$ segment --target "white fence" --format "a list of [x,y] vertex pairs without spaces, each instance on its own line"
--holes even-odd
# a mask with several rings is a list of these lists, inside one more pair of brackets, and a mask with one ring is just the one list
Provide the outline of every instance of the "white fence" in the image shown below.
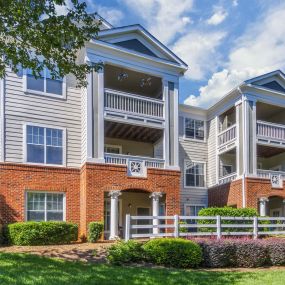
[[[256,239],[260,236],[269,235],[285,235],[285,217],[242,217],[202,216],[134,216],[126,215],[125,237],[126,242],[130,239],[141,238],[166,237],[190,237],[215,236],[218,240],[224,236],[251,236]],[[204,223],[200,223],[202,219]]]

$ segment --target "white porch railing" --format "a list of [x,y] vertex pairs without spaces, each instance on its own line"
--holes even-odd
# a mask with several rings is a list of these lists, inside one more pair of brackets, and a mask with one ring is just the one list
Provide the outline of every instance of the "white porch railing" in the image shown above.
[[165,163],[163,159],[157,158],[144,157],[138,156],[134,156],[118,154],[105,153],[105,163],[120,165],[126,165],[128,168],[128,174],[131,176],[146,176],[146,169],[149,168],[158,168],[163,169],[165,165]]
[[267,122],[261,121],[257,121],[257,136],[264,138],[282,141],[285,141],[285,125],[278,124]]
[[[285,234],[285,217],[227,217],[215,216],[211,217],[207,216],[156,216],[134,216],[126,215],[125,236],[126,242],[130,239],[139,238],[164,237],[182,237],[215,236],[218,240],[224,236],[251,236],[255,239],[263,235],[276,235]],[[146,222],[146,224],[138,224],[138,220]],[[207,224],[199,223],[200,220],[207,221]],[[138,233],[138,231],[144,231],[144,233]]]
[[223,131],[218,134],[218,145],[221,146],[231,142],[235,140],[236,138],[236,124],[232,126]]
[[285,172],[281,171],[266,170],[258,169],[257,170],[257,176],[260,178],[267,179],[271,179],[269,178],[273,175],[280,175],[281,177],[281,179],[285,180]]
[[128,93],[123,92],[109,89],[105,89],[104,101],[104,105],[105,109],[113,111],[121,111],[125,113],[137,114],[145,116],[148,116],[156,118],[163,118],[164,114],[164,101],[156,99]]
[[237,177],[237,173],[235,172],[230,174],[219,178],[219,184],[225,184],[230,182],[236,179]]

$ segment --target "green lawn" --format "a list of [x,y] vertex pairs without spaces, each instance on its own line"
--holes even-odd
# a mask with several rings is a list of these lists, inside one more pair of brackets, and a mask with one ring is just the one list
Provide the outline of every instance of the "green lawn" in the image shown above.
[[208,284],[212,285],[219,284],[245,284],[249,285],[256,284],[264,284],[268,285],[273,284],[284,284],[285,276],[285,270],[266,270],[250,272],[228,272],[214,271],[192,270],[154,269],[145,268],[117,267],[105,265],[97,265],[85,264],[78,262],[71,262],[55,259],[43,258],[31,255],[19,254],[0,254],[0,284],[18,284],[59,285],[65,284],[71,285],[90,284],[107,285],[120,284],[132,285],[130,284],[151,285],[161,284],[164,285],[173,284],[177,285],[184,284]]

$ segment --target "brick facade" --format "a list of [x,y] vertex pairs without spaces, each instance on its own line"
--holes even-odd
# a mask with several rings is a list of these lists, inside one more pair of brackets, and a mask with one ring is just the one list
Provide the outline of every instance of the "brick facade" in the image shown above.
[[66,220],[80,224],[80,233],[85,235],[88,222],[104,219],[104,193],[114,190],[125,190],[153,192],[162,192],[166,194],[166,211],[167,215],[179,214],[180,208],[180,171],[176,171],[157,169],[148,169],[147,178],[136,178],[127,176],[127,167],[121,166],[102,164],[85,164],[81,170],[68,168],[56,167],[43,167],[27,165],[13,164],[0,164],[0,215],[1,223],[7,223],[25,220],[25,193],[28,191],[39,191],[62,192],[66,194]]

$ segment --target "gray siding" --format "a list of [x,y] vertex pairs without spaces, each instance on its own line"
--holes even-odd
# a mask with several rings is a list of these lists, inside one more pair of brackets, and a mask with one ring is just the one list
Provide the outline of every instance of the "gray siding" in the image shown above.
[[208,159],[207,170],[208,168],[207,175],[208,187],[213,187],[216,183],[216,170],[217,166],[216,161],[216,136],[217,138],[216,129],[216,118],[212,118],[208,123]]
[[5,92],[5,161],[10,162],[19,163],[23,162],[23,125],[26,123],[33,123],[66,128],[66,161],[68,167],[79,167],[81,163],[81,90],[75,87],[74,77],[67,77],[67,94],[66,99],[60,99],[39,95],[25,94],[23,91],[23,78],[18,76],[14,73],[8,72],[6,79]]

